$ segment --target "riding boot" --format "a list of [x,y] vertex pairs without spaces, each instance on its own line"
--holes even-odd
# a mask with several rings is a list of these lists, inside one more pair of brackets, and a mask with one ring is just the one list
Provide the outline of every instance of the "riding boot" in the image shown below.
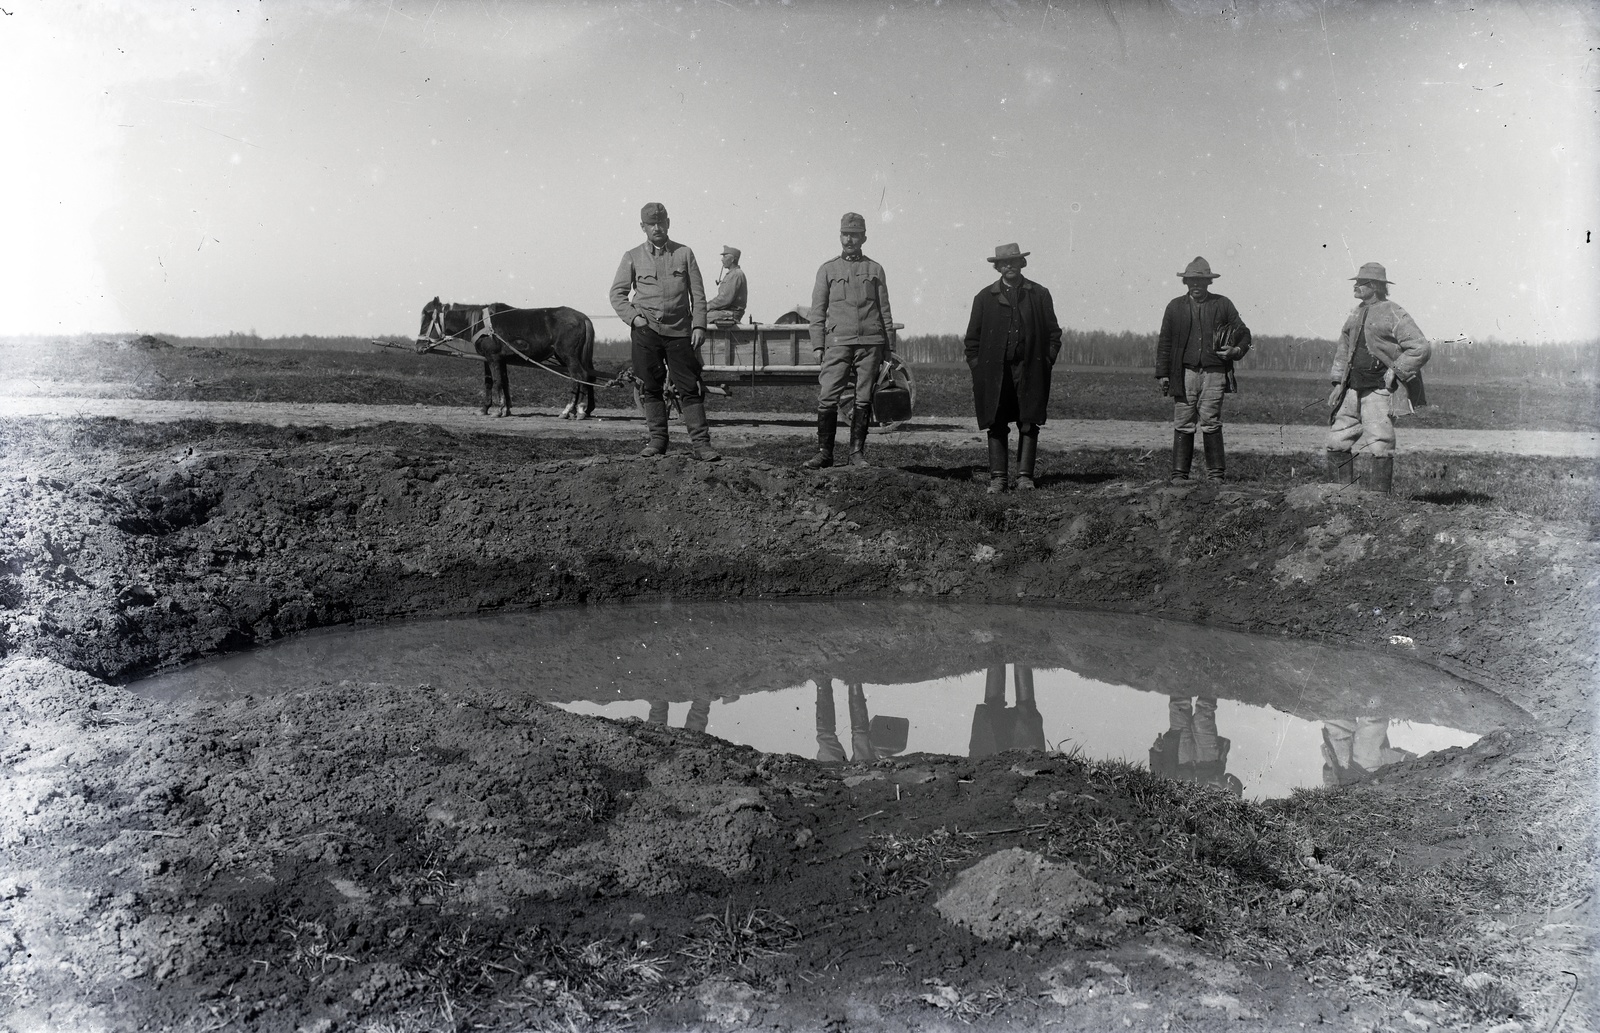
[[1015,488],[1020,491],[1035,489],[1034,474],[1036,462],[1038,431],[1037,426],[1027,431],[1022,431],[1019,427],[1019,436],[1017,457],[1018,467],[1018,474]]
[[866,455],[866,446],[871,415],[871,410],[868,406],[857,405],[853,413],[851,424],[850,449],[850,465],[858,467],[865,467],[869,465]]
[[705,412],[703,399],[695,399],[685,399],[682,403],[683,418],[690,438],[690,450],[695,459],[706,462],[715,462],[722,457],[712,448],[710,432]]
[[1380,491],[1388,497],[1395,493],[1395,456],[1373,456],[1373,491]]
[[1356,483],[1356,470],[1353,452],[1345,450],[1331,450],[1326,451],[1327,467],[1327,482],[1339,485],[1347,485]]
[[1007,430],[1002,426],[998,435],[991,432],[987,438],[988,450],[989,480],[987,490],[989,494],[1003,493],[1007,489],[1009,451]]
[[668,419],[665,400],[645,398],[639,402],[644,413],[647,432],[647,445],[638,455],[648,458],[658,457],[666,453],[668,445]]
[[1363,491],[1386,494],[1392,494],[1393,456],[1370,456],[1360,478],[1360,486]]
[[1220,481],[1225,480],[1225,457],[1223,435],[1220,428],[1214,431],[1208,431],[1203,434],[1203,448],[1206,464],[1208,479]]
[[817,419],[818,453],[802,465],[807,469],[821,469],[833,466],[834,456],[835,437],[838,421],[838,408],[832,405],[828,409],[818,412]]
[[1173,451],[1172,470],[1170,479],[1172,483],[1188,481],[1191,469],[1194,449],[1194,434],[1175,430],[1173,438]]

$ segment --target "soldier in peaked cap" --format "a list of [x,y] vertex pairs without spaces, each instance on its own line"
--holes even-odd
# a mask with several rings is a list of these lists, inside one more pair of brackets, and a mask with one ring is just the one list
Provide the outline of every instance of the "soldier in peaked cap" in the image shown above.
[[988,431],[989,493],[1005,491],[1008,474],[1008,426],[1014,421],[1018,427],[1017,489],[1033,489],[1039,427],[1045,422],[1053,368],[1062,346],[1062,335],[1049,290],[1021,275],[1030,252],[1023,252],[1017,243],[999,245],[989,259],[1000,277],[975,295],[964,340],[966,360],[972,372],[976,416],[979,428]]
[[663,388],[668,376],[678,392],[694,458],[710,462],[721,458],[711,446],[700,383],[698,351],[706,336],[707,310],[701,275],[692,249],[669,238],[670,221],[664,205],[652,201],[641,208],[641,225],[646,242],[624,253],[610,290],[611,305],[631,332],[633,370],[640,383],[641,403],[649,437],[641,457],[663,456],[668,447],[668,421]]
[[1203,257],[1195,257],[1179,275],[1187,291],[1167,304],[1161,324],[1155,372],[1163,394],[1173,398],[1174,421],[1172,483],[1188,481],[1194,450],[1194,435],[1198,429],[1202,435],[1208,477],[1221,481],[1226,473],[1221,413],[1224,394],[1238,391],[1232,365],[1249,351],[1252,336],[1229,298],[1210,292],[1210,282],[1218,277]]
[[840,224],[841,254],[820,266],[814,286],[810,314],[810,341],[819,361],[818,452],[803,465],[810,470],[832,466],[839,408],[853,380],[854,407],[850,427],[850,465],[867,466],[866,443],[871,416],[871,397],[884,351],[894,349],[894,331],[884,269],[860,251],[866,237],[865,218],[857,213],[845,213]]
[[707,319],[708,325],[727,322],[738,323],[745,313],[747,302],[747,283],[745,274],[739,264],[741,253],[740,249],[724,245],[721,254],[722,269],[717,280],[717,294],[708,303]]
[[1363,490],[1391,493],[1395,442],[1393,416],[1412,413],[1415,406],[1426,404],[1420,371],[1431,355],[1431,345],[1406,311],[1389,299],[1385,266],[1369,261],[1351,278],[1357,303],[1342,328],[1331,371],[1332,388],[1328,400],[1331,416],[1327,447],[1330,479],[1338,483],[1356,483],[1355,454],[1364,453],[1370,457],[1359,478]]

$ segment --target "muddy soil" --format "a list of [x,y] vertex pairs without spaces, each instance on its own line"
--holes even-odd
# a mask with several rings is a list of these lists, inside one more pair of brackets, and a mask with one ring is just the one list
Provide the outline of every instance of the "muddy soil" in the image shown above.
[[[715,463],[631,458],[631,443],[577,437],[499,438],[392,425],[345,430],[14,419],[0,429],[1,846],[0,1001],[9,1029],[1003,1029],[1440,1028],[1591,1029],[1595,635],[1600,548],[1587,529],[1469,505],[1446,508],[1304,484],[1167,484],[1137,468],[992,498],[966,478],[968,458],[934,447],[899,467],[803,473],[755,445]],[[1262,807],[1139,771],[1033,752],[975,760],[924,755],[842,767],[759,753],[687,731],[580,718],[515,696],[444,685],[324,683],[276,698],[155,705],[118,686],[133,675],[331,624],[638,599],[827,595],[927,598],[1143,613],[1232,629],[1403,651],[1488,686],[1531,714],[1534,728],[1386,768],[1366,784]]]

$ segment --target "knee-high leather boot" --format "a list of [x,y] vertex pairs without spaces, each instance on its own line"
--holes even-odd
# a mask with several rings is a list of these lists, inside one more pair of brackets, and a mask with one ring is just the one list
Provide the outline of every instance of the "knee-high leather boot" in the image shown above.
[[1369,456],[1366,467],[1361,476],[1360,486],[1362,490],[1375,493],[1392,494],[1393,456]]
[[1203,447],[1205,458],[1208,478],[1220,481],[1225,479],[1225,456],[1222,429],[1203,433]]
[[1327,467],[1327,482],[1339,485],[1347,485],[1356,483],[1357,479],[1356,474],[1355,459],[1352,452],[1345,450],[1330,450],[1326,451]]
[[1194,450],[1194,434],[1174,430],[1172,470],[1170,479],[1173,484],[1189,480]]
[[1034,478],[1039,430],[1036,425],[1031,425],[1025,430],[1019,426],[1019,435],[1017,456],[1018,470],[1016,490],[1033,490],[1035,486]]
[[668,445],[668,418],[664,399],[645,399],[639,401],[645,417],[647,436],[647,443],[643,450],[639,453],[641,457],[657,457],[666,453]]
[[854,409],[851,423],[850,446],[850,465],[858,467],[865,467],[869,465],[866,455],[868,431],[871,418],[870,407],[858,405]]
[[818,452],[802,466],[807,469],[820,469],[831,467],[834,462],[835,439],[838,421],[838,408],[831,405],[828,409],[818,412],[817,418]]
[[716,462],[722,457],[712,448],[709,427],[702,399],[686,400],[682,404],[683,419],[688,431],[690,442],[690,450],[695,459],[706,462]]
[[988,450],[989,480],[987,490],[989,494],[997,494],[1005,491],[1007,487],[1009,453],[1007,428],[1002,427],[998,435],[991,432],[987,438]]

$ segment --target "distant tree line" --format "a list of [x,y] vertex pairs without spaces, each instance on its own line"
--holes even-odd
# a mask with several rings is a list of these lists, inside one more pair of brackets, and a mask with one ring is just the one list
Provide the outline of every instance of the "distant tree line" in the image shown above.
[[[1600,341],[1533,344],[1507,342],[1492,339],[1435,341],[1429,372],[1454,375],[1530,375],[1600,381]],[[1158,337],[1152,333],[1064,330],[1061,362],[1073,366],[1153,369]],[[1330,368],[1335,342],[1327,339],[1258,335],[1241,368],[1265,371],[1324,373]],[[154,336],[179,347],[361,352],[372,350],[372,337],[299,335],[263,338],[255,334],[234,332],[223,335],[194,337],[160,334]],[[899,339],[899,354],[914,364],[964,364],[964,348],[961,336],[945,334],[908,336]],[[627,341],[596,341],[596,359],[625,362],[631,356]],[[383,340],[410,346],[412,337],[386,335]],[[120,341],[128,338],[91,334],[93,340]]]
[[[1600,379],[1600,341],[1541,344],[1510,343],[1489,339],[1435,341],[1428,371],[1455,375],[1529,373],[1542,376]],[[1064,330],[1061,362],[1067,365],[1154,369],[1158,335],[1147,333]],[[1330,368],[1336,341],[1304,337],[1257,335],[1241,368],[1272,371],[1325,373]],[[948,334],[905,337],[899,341],[899,352],[908,362],[924,364],[964,363],[964,345],[960,336]]]

